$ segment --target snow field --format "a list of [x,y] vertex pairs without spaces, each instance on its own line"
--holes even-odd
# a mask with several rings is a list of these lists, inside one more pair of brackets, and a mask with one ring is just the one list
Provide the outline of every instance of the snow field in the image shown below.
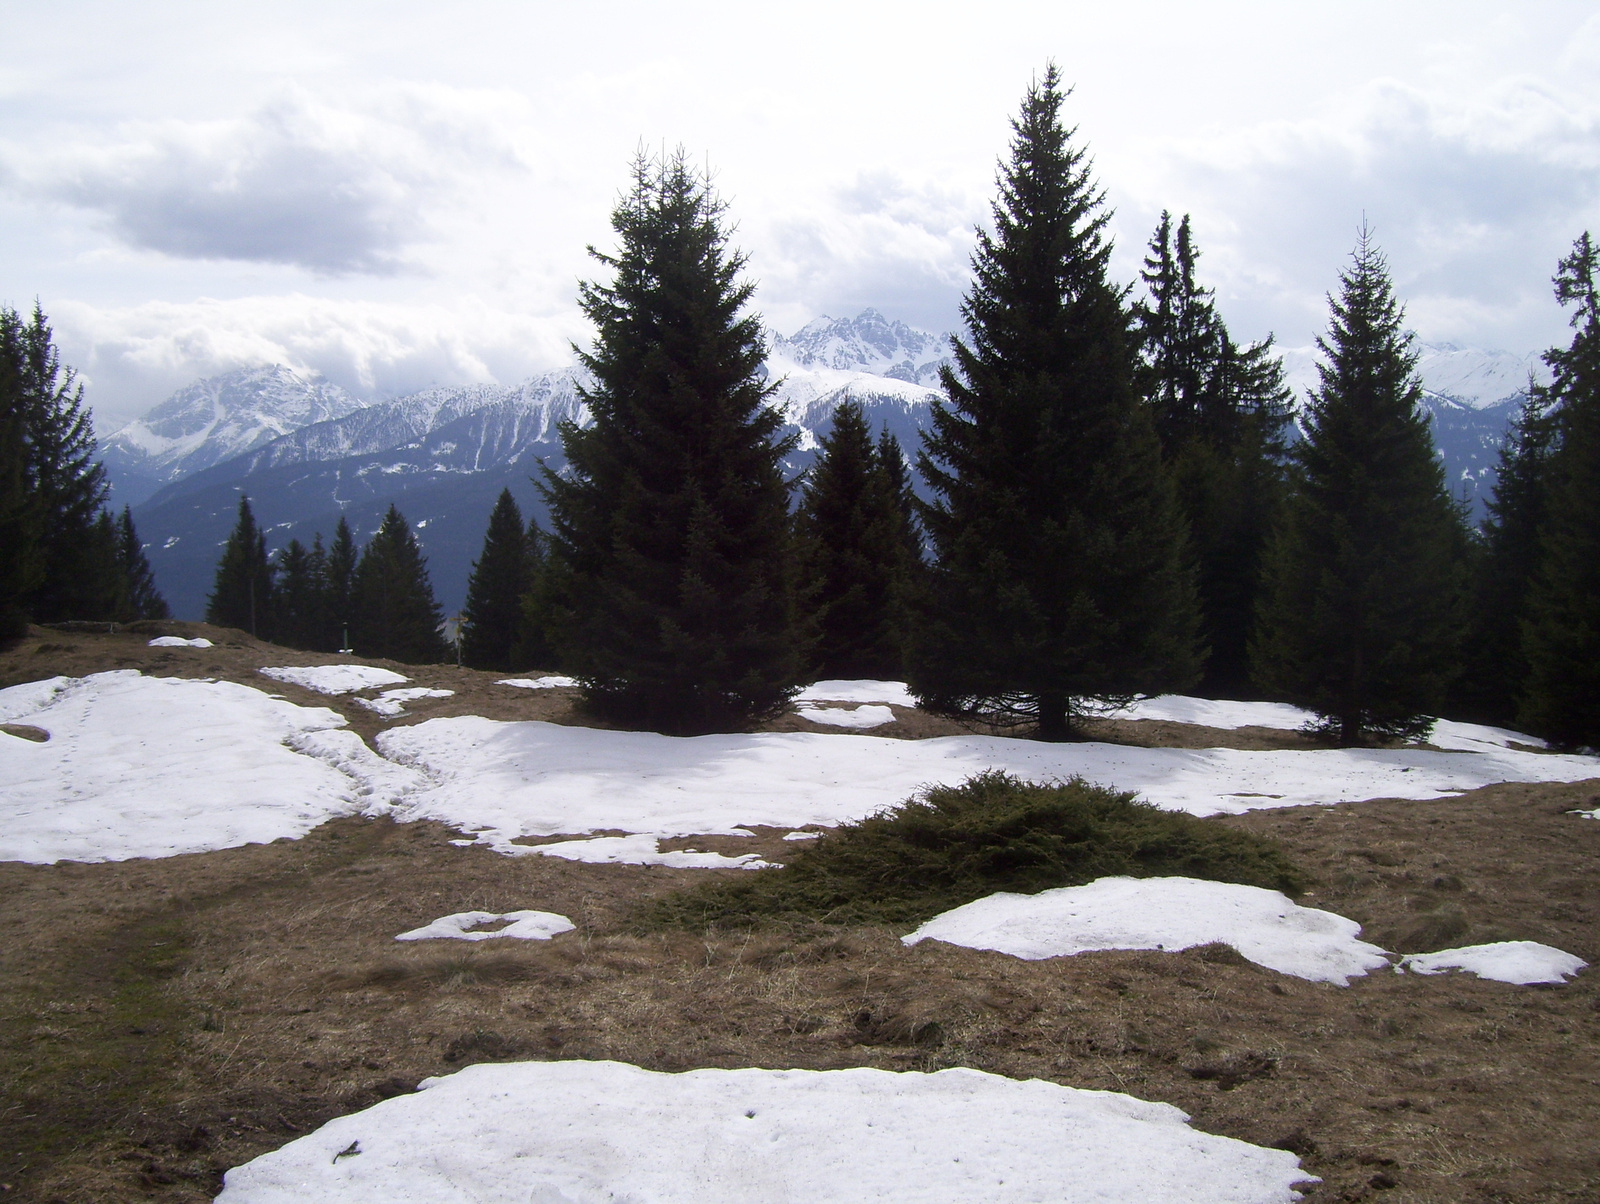
[[148,640],[148,647],[178,647],[209,648],[214,646],[212,641],[202,638],[187,639],[175,636],[163,636]]
[[259,673],[270,678],[329,695],[343,694],[376,687],[398,685],[410,679],[387,669],[358,665],[336,664],[321,666],[299,667],[269,667],[258,669]]
[[[422,927],[399,934],[394,939],[398,941],[414,941],[430,939],[456,939],[474,941],[497,938],[544,940],[576,928],[569,918],[560,914],[534,910],[521,910],[507,913],[491,913],[480,911],[456,913],[439,918]],[[501,922],[507,920],[506,926],[495,930],[471,931],[479,925]]]
[[858,1069],[823,1071],[743,1069],[657,1073],[614,1061],[478,1064],[346,1117],[228,1172],[218,1204],[475,1201],[479,1204],[596,1204],[606,1201],[651,1201],[655,1204],[787,1204],[790,1200],[935,1204],[1183,1200],[1189,1204],[1290,1204],[1294,1184],[1306,1180],[1294,1154],[1194,1131],[1178,1108],[1122,1095],[952,1068],[931,1074]]
[[298,707],[255,689],[225,682],[145,677],[133,669],[33,683],[0,691],[0,721],[22,721],[50,732],[49,741],[0,740],[0,859],[42,863],[169,856],[301,836],[331,817],[385,807],[392,797],[418,784],[414,772],[381,760],[352,733],[339,730],[345,719],[330,709]]
[[375,699],[355,699],[357,704],[382,716],[389,717],[397,717],[405,714],[403,703],[425,698],[441,698],[454,696],[454,690],[422,687],[385,690]]
[[1251,886],[1180,877],[1146,878],[1110,877],[1081,886],[1047,890],[1034,895],[997,893],[936,916],[901,940],[908,945],[929,939],[1036,960],[1098,950],[1161,949],[1169,952],[1215,942],[1226,943],[1252,962],[1287,975],[1346,986],[1352,978],[1390,964],[1384,950],[1359,940],[1360,924],[1333,913],[1299,906],[1279,892]]
[[1506,941],[1444,950],[1433,953],[1410,955],[1403,958],[1398,968],[1420,974],[1430,975],[1456,971],[1471,973],[1481,978],[1517,985],[1559,984],[1586,968],[1587,963],[1573,955],[1547,945],[1529,941]]
[[868,729],[895,721],[895,715],[888,705],[862,704],[849,709],[837,708],[801,707],[796,712],[803,718],[815,723],[854,729]]

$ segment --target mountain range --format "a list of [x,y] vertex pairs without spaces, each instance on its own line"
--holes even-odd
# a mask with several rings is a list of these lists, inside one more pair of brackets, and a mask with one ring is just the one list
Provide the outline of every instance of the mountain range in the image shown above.
[[[588,421],[575,368],[546,373],[515,387],[483,385],[433,389],[366,405],[332,385],[278,365],[243,369],[190,385],[101,444],[115,505],[130,504],[160,588],[178,617],[199,618],[242,493],[247,495],[272,547],[329,535],[343,514],[361,543],[374,533],[391,501],[410,519],[429,561],[436,595],[448,613],[459,609],[495,496],[509,486],[527,516],[548,517],[534,481],[545,467],[558,472],[564,465],[558,424]],[[860,401],[873,428],[887,427],[913,458],[939,390],[938,373],[950,354],[949,338],[920,331],[869,310],[849,319],[818,318],[792,335],[773,337],[765,367],[774,405],[797,444],[784,466],[792,478],[807,469],[840,401]],[[1528,360],[1440,345],[1423,348],[1422,370],[1438,448],[1454,488],[1478,508],[1492,485],[1496,450],[1527,379]],[[1292,382],[1314,383],[1309,352],[1294,348],[1284,354]]]

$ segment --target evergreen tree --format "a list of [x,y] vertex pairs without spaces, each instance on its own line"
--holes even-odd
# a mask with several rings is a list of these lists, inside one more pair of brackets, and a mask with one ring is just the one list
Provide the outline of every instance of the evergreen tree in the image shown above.
[[33,540],[40,568],[25,607],[36,622],[102,617],[105,608],[103,563],[96,559],[103,551],[94,530],[107,490],[103,468],[95,459],[96,448],[90,412],[82,404],[82,389],[72,368],[61,365],[50,327],[38,304],[27,322],[14,310],[0,306],[0,389],[0,419],[20,420],[24,450],[23,472],[33,518]]
[[1434,450],[1402,307],[1393,296],[1386,263],[1363,229],[1349,269],[1341,273],[1341,296],[1331,298],[1330,334],[1318,344],[1328,362],[1319,365],[1320,387],[1310,395],[1306,437],[1294,450],[1299,472],[1268,562],[1263,614],[1251,654],[1258,683],[1273,694],[1317,712],[1344,745],[1358,744],[1364,733],[1415,737],[1428,732],[1455,671],[1460,634],[1463,536],[1461,513],[1451,500]]
[[1497,483],[1489,501],[1473,575],[1471,618],[1464,674],[1453,696],[1454,711],[1477,721],[1506,726],[1516,721],[1517,705],[1524,692],[1528,671],[1523,645],[1523,629],[1528,617],[1528,594],[1538,571],[1542,534],[1546,521],[1551,456],[1556,445],[1557,419],[1546,390],[1531,386],[1499,452]]
[[447,659],[449,651],[439,629],[444,619],[433,595],[426,563],[412,530],[392,503],[378,532],[366,546],[355,571],[351,594],[351,640],[359,656],[382,657],[414,664],[437,663]]
[[1144,265],[1148,299],[1136,308],[1144,348],[1141,378],[1188,527],[1198,578],[1205,641],[1210,650],[1201,687],[1209,694],[1240,694],[1249,684],[1247,637],[1257,607],[1262,558],[1283,493],[1285,450],[1283,432],[1291,412],[1292,397],[1270,339],[1241,348],[1233,342],[1215,308],[1213,293],[1197,284],[1195,269],[1198,255],[1187,214],[1173,233],[1170,215],[1163,213]]
[[470,573],[460,632],[462,664],[475,668],[506,672],[525,667],[513,663],[522,625],[522,602],[531,585],[528,532],[524,528],[520,510],[508,487],[502,490],[490,517],[483,548]]
[[902,670],[901,632],[896,611],[906,571],[904,466],[898,444],[884,431],[887,442],[875,447],[860,403],[846,400],[836,408],[829,431],[820,438],[820,456],[807,477],[798,517],[807,576],[814,593],[810,601],[818,622],[813,671],[818,678],[897,678]]
[[[275,566],[276,589],[273,627],[276,641],[293,648],[316,649],[322,637],[323,584],[313,554],[296,539],[292,539],[279,556]],[[320,535],[317,535],[317,549],[320,554]]]
[[729,250],[723,206],[681,151],[656,161],[636,160],[632,188],[611,217],[622,246],[616,256],[590,251],[613,275],[612,283],[584,283],[579,303],[598,331],[592,352],[580,356],[594,383],[582,391],[594,419],[591,428],[561,427],[569,475],[547,474],[557,649],[596,712],[614,720],[683,733],[735,728],[782,709],[800,681],[806,652],[798,636],[788,504],[779,458],[793,445],[777,438],[779,418],[765,403],[771,389],[762,383],[765,336],[758,318],[743,314],[754,286],[738,281],[745,257]]
[[1002,166],[993,235],[980,231],[973,261],[975,281],[962,307],[971,341],[954,343],[955,368],[941,374],[950,403],[936,405],[920,469],[937,496],[922,513],[936,555],[911,665],[911,686],[926,707],[1002,720],[1036,720],[1041,739],[1068,739],[1075,715],[1092,705],[1189,685],[1197,675],[1195,588],[1185,561],[1183,525],[1161,464],[1160,445],[1135,388],[1136,348],[1124,291],[1107,281],[1106,211],[1085,154],[1059,122],[1063,94],[1054,64],[1030,87],[1014,129],[1010,162]]
[[274,568],[268,558],[264,533],[258,528],[247,496],[241,496],[236,526],[230,534],[218,565],[213,592],[208,598],[206,617],[208,623],[245,630],[258,639],[272,639],[271,621],[274,605]]
[[1524,649],[1529,671],[1520,716],[1521,724],[1563,746],[1600,746],[1600,298],[1597,294],[1600,252],[1586,231],[1558,266],[1555,293],[1563,305],[1576,305],[1572,323],[1577,331],[1569,348],[1549,351],[1545,357],[1554,372],[1547,396],[1556,407],[1560,443],[1552,458],[1546,522],[1540,543],[1540,564],[1529,593]]
[[535,519],[530,519],[525,534],[525,543],[528,571],[528,587],[520,600],[517,638],[512,651],[511,660],[515,670],[534,668],[560,668],[561,664],[552,644],[553,613],[557,610],[553,594],[547,547],[548,540]]
[[80,578],[75,587],[79,600],[77,613],[81,619],[111,622],[129,621],[131,614],[130,582],[123,565],[120,533],[116,521],[106,509],[100,509],[78,556]]
[[27,458],[22,415],[10,403],[18,394],[5,380],[9,363],[0,358],[0,418],[0,646],[25,634],[29,619],[29,603],[42,578],[43,568],[38,543],[39,525],[33,497],[28,487]]
[[152,570],[136,532],[129,508],[125,506],[116,521],[116,562],[124,604],[118,616],[118,621],[163,620],[170,617],[170,609],[156,587]]
[[318,646],[319,650],[335,651],[352,646],[346,641],[352,621],[351,599],[358,554],[347,519],[342,514],[336,527],[334,538],[326,556],[322,592],[322,626]]

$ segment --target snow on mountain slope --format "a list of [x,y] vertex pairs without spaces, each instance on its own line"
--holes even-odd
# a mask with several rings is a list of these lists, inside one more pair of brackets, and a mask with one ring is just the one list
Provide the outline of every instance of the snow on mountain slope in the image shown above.
[[[1526,391],[1530,376],[1538,382],[1547,383],[1551,375],[1537,354],[1519,356],[1509,352],[1463,348],[1449,343],[1434,344],[1418,342],[1415,348],[1418,353],[1418,371],[1427,395],[1452,401],[1471,410],[1486,410]],[[1323,357],[1314,345],[1281,348],[1287,379],[1300,401],[1320,383],[1315,364]]]
[[281,364],[241,369],[189,385],[136,421],[121,428],[103,441],[101,451],[119,501],[131,504],[140,501],[161,486],[233,458],[307,425],[343,417],[361,409],[362,403],[334,385],[306,377]]

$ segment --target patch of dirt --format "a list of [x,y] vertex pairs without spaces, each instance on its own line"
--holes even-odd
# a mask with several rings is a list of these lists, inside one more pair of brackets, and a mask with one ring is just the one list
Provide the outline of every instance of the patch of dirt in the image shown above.
[[[0,863],[0,1199],[46,1202],[211,1200],[225,1170],[323,1124],[473,1062],[511,1058],[617,1058],[662,1071],[712,1066],[939,1068],[958,1065],[1173,1102],[1202,1129],[1294,1151],[1323,1182],[1308,1201],[1584,1201],[1600,1197],[1600,968],[1559,987],[1521,988],[1458,975],[1373,974],[1341,989],[1274,974],[1217,945],[1175,953],[1097,953],[1033,963],[930,941],[903,947],[899,931],[868,927],[637,935],[619,922],[632,903],[721,872],[588,864],[451,846],[459,834],[439,824],[341,818],[301,839],[160,860],[44,866]],[[1569,813],[1600,805],[1600,784],[1489,787],[1455,799],[1280,809],[1212,820],[1279,840],[1314,881],[1304,901],[1361,920],[1369,939],[1401,952],[1512,937],[1540,940],[1600,964],[1600,824]],[[36,632],[0,657],[0,684],[114,667],[246,681],[303,703],[337,707],[367,736],[389,723],[349,703],[259,678],[261,664],[329,664],[344,658],[286,651],[200,625],[174,623],[130,634]],[[415,702],[405,722],[454,712],[574,722],[570,691],[519,691],[455,667],[395,667],[421,684],[461,690],[456,698]],[[451,912],[560,911],[579,927],[551,941],[395,942],[393,936]],[[688,838],[678,845],[784,857],[781,829],[750,837]],[[217,649],[146,649],[143,640],[164,633],[213,638]]]

